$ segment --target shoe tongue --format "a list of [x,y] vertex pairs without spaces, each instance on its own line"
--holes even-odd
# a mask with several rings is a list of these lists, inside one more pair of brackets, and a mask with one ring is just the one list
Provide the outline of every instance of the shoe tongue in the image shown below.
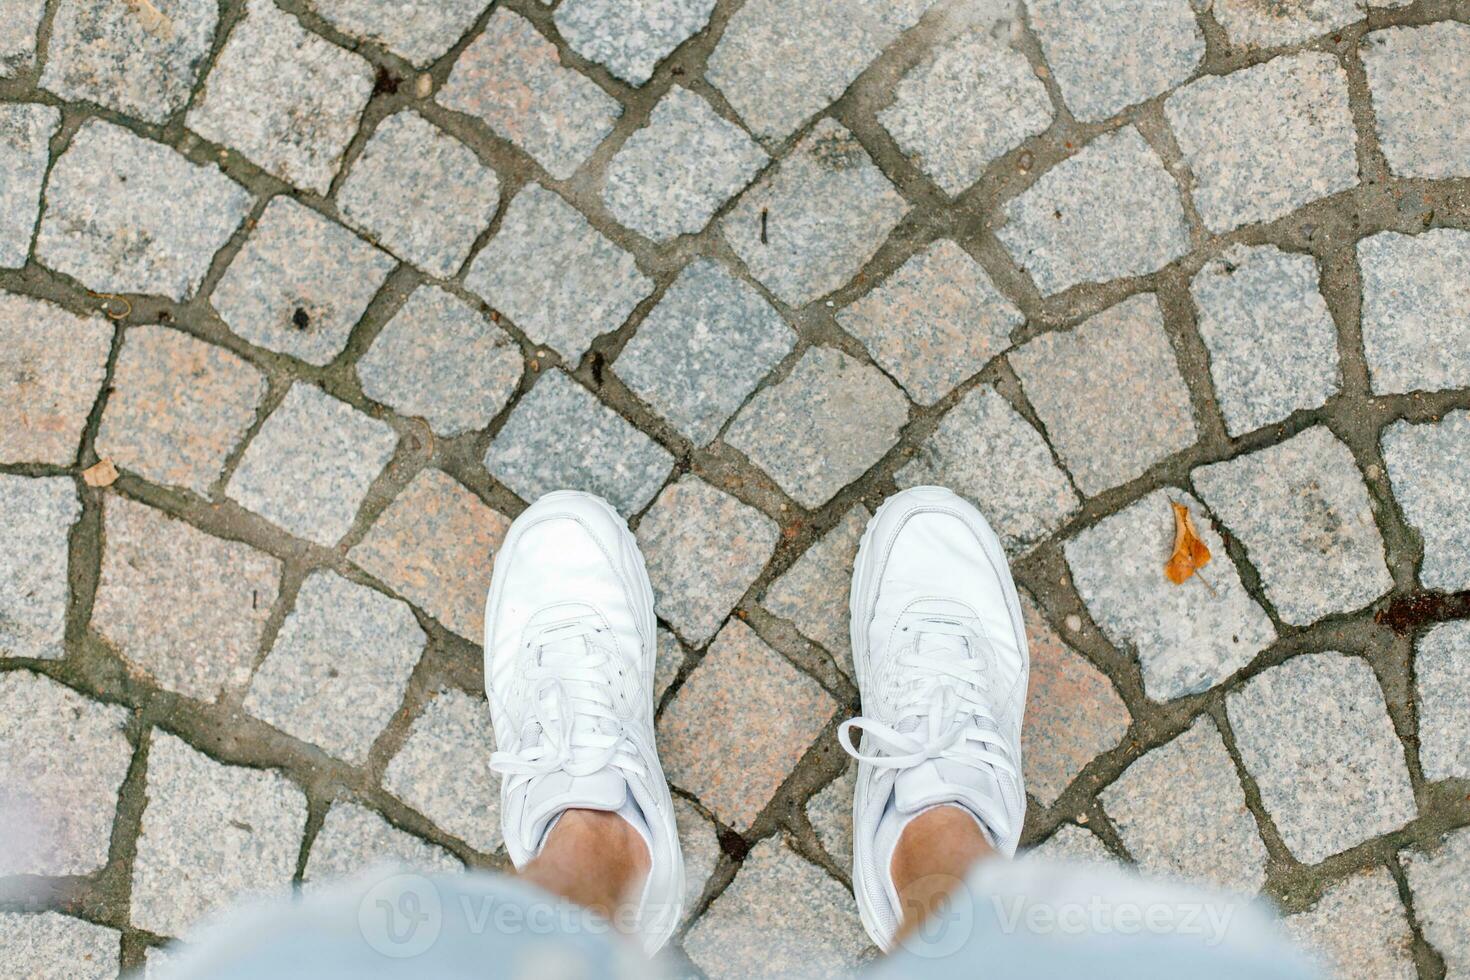
[[625,778],[613,768],[607,768],[589,776],[573,776],[565,772],[552,772],[530,782],[524,805],[529,839],[533,853],[538,853],[555,820],[562,812],[572,808],[605,811],[618,811],[628,799],[628,787]]
[[972,811],[983,824],[984,801],[995,801],[1001,799],[1001,787],[993,772],[986,768],[978,768],[943,759],[931,759],[899,772],[894,782],[894,806],[902,814],[913,814],[931,806],[947,803],[957,803]]

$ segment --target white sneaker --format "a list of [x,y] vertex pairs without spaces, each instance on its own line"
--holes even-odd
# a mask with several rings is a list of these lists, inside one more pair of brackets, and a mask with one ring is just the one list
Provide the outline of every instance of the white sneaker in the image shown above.
[[[1025,813],[1020,737],[1030,663],[1019,602],[1002,547],[978,510],[945,488],[918,487],[900,493],[887,500],[868,524],[856,559],[851,594],[851,642],[864,715],[840,726],[839,741],[859,762],[854,808],[854,886],[862,920],[871,937],[885,952],[892,948],[902,914],[889,868],[898,837],[910,819],[931,807],[953,803],[971,812],[997,853],[1014,855]],[[861,749],[852,745],[852,728],[861,730]]]
[[638,909],[637,932],[650,956],[668,940],[681,916],[685,873],[670,794],[655,749],[652,693],[656,648],[652,590],[635,539],[614,509],[598,497],[580,492],[558,492],[543,496],[514,521],[495,560],[486,609],[485,676],[497,747],[490,766],[502,775],[501,820],[507,852],[518,869],[538,854],[558,817],[570,807],[617,812],[640,832],[649,848],[651,868]]

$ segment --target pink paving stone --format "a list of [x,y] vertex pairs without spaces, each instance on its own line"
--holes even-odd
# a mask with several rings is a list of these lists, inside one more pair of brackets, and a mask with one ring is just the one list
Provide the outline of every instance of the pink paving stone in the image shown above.
[[69,466],[75,461],[86,421],[104,378],[114,330],[99,317],[82,318],[52,303],[17,295],[0,294],[0,462],[30,462]]

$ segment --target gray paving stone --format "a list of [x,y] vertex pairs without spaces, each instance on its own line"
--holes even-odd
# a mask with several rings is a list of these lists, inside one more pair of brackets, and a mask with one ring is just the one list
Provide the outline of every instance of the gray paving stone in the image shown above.
[[852,875],[853,845],[853,804],[856,787],[856,763],[850,760],[842,773],[807,802],[806,814],[821,845],[836,865],[848,874]]
[[657,613],[693,646],[702,646],[714,634],[774,552],[781,530],[774,520],[692,475],[687,475],[666,487],[643,517],[637,533],[655,592]]
[[1367,75],[1380,145],[1393,173],[1403,176],[1436,179],[1470,176],[1470,106],[1463,95],[1470,86],[1470,25],[1445,21],[1420,27],[1397,27],[1371,33],[1362,40],[1361,56]]
[[582,489],[605,497],[626,516],[642,509],[658,491],[675,463],[671,454],[618,415],[559,369],[541,380],[520,400],[486,452],[484,463],[489,472],[524,500],[531,501],[546,493],[561,489]]
[[1051,170],[1002,208],[1006,219],[996,234],[1015,262],[1026,270],[1044,296],[1060,292],[1080,283],[1143,275],[1156,271],[1189,250],[1189,240],[1178,185],[1148,144],[1132,126],[1100,136]]
[[232,452],[254,422],[258,407],[267,390],[267,380],[261,372],[231,352],[165,326],[138,326],[126,331],[96,440],[96,453],[119,467],[158,484],[179,486],[207,496]]
[[1470,413],[1463,410],[1446,413],[1437,423],[1417,424],[1401,421],[1389,426],[1382,435],[1383,452],[1394,495],[1409,525],[1418,531],[1424,545],[1424,557],[1419,571],[1421,583],[1427,588],[1449,591],[1470,590]]
[[379,125],[338,191],[338,202],[345,218],[359,226],[387,250],[438,278],[451,278],[467,258],[477,238],[488,226],[499,204],[499,180],[496,172],[481,163],[473,151],[414,112],[405,110],[387,118]]
[[0,606],[6,613],[0,620],[0,656],[55,660],[64,657],[63,641],[70,590],[68,582],[68,536],[82,510],[73,480],[63,477],[33,478],[0,474]]
[[273,198],[214,290],[210,302],[233,332],[250,342],[319,365],[326,365],[344,350],[351,331],[396,264],[392,258],[320,214],[284,195]]
[[779,0],[751,0],[732,15],[710,60],[705,74],[758,136],[778,141],[794,132],[802,122],[836,100],[877,56],[925,13],[934,0],[899,0],[876,4],[858,0],[831,0],[827,2],[793,4]]
[[[918,455],[894,475],[898,486],[944,485],[967,497],[979,507],[1010,553],[1023,553],[1065,523],[1080,508],[1080,500],[1039,433],[991,385],[980,385],[970,391],[944,416],[935,432],[919,447]],[[999,458],[1007,461],[1003,467],[994,465]]]
[[872,514],[860,503],[853,506],[834,527],[815,543],[769,587],[761,600],[763,606],[774,615],[790,620],[803,635],[822,646],[832,655],[839,668],[851,679],[854,675],[849,632],[850,625],[849,592],[854,562],[863,532]]
[[466,286],[483,297],[536,343],[548,344],[573,363],[581,357],[596,336],[616,330],[655,286],[638,270],[634,257],[606,238],[554,192],[534,184],[523,189],[512,201],[496,234],[475,259],[466,278]]
[[42,189],[49,160],[49,141],[59,127],[61,118],[57,108],[36,104],[19,103],[0,105],[0,267],[19,268],[25,264],[40,211]]
[[[723,235],[754,276],[786,304],[799,307],[846,284],[875,253],[909,208],[853,135],[834,119],[823,119],[777,165],[743,196],[722,222]],[[822,6],[842,6],[837,1]]]
[[352,802],[336,802],[328,810],[321,828],[311,847],[304,873],[304,890],[309,891],[337,879],[351,877],[378,865],[391,865],[424,873],[449,873],[463,870],[463,864],[449,852],[394,827],[376,813]]
[[6,848],[0,849],[0,875],[86,875],[100,870],[107,863],[118,796],[134,751],[123,731],[131,713],[122,706],[94,702],[41,675],[19,670],[0,674],[0,784],[6,787],[5,809],[9,811]]
[[501,845],[499,813],[499,780],[488,768],[489,757],[494,750],[493,730],[486,701],[451,688],[438,692],[412,724],[406,741],[385,769],[382,787],[444,830],[483,854],[493,854]]
[[703,894],[711,877],[723,854],[716,826],[693,805],[683,798],[675,795],[673,806],[680,843],[685,865],[685,881],[683,922],[688,922],[693,916],[696,904]]
[[165,0],[149,7],[125,3],[94,3],[87,0],[61,0],[53,15],[45,65],[39,81],[42,87],[69,101],[89,101],[148,122],[161,124],[186,105],[200,69],[210,50],[218,18],[218,5],[212,0]]
[[1463,287],[1470,278],[1470,231],[1436,228],[1413,237],[1387,231],[1363,239],[1357,246],[1363,293],[1361,316],[1364,350],[1374,393],[1385,394],[1470,386],[1470,292]]
[[[702,97],[676,85],[656,104],[645,127],[632,134],[607,166],[603,201],[617,221],[646,237],[659,242],[701,230],[719,208],[744,187],[769,160],[765,152],[738,127],[719,116]],[[558,9],[558,17],[569,8],[567,3]]]
[[832,348],[814,347],[808,350],[784,380],[757,393],[725,432],[724,440],[769,474],[802,506],[817,508],[875,464],[892,447],[909,415],[903,394],[876,369]]
[[366,60],[306,31],[293,16],[278,9],[270,0],[249,0],[243,20],[234,25],[186,119],[188,127],[203,137],[236,150],[263,169],[299,187],[326,195],[372,91],[375,71]]
[[464,50],[436,99],[446,107],[478,117],[497,134],[527,152],[555,179],[567,180],[611,131],[622,106],[590,79],[560,64],[558,50],[526,20],[503,6],[492,15],[483,33]]
[[1333,652],[1299,656],[1256,676],[1226,699],[1226,706],[1243,764],[1255,779],[1264,805],[1290,851],[1306,864],[1314,864],[1380,834],[1395,830],[1418,816],[1404,752],[1386,710],[1383,694],[1372,668],[1362,659]]
[[1144,873],[1208,881],[1230,892],[1253,893],[1265,883],[1267,854],[1249,810],[1233,763],[1211,718],[1205,714],[1171,742],[1152,750],[1130,765],[1120,778],[1099,795],[1125,846]]
[[1446,835],[1435,850],[1427,852],[1408,852],[1401,857],[1413,896],[1415,915],[1424,938],[1444,959],[1447,977],[1460,980],[1470,975],[1470,934],[1463,928],[1466,917],[1470,912],[1470,830],[1462,829]]
[[1164,105],[1166,114],[1194,180],[1194,200],[1205,224],[1215,233],[1224,233],[1246,224],[1274,220],[1314,200],[1342,191],[1357,184],[1356,136],[1348,104],[1347,76],[1334,56],[1316,51],[1279,58],[1223,76],[1205,76],[1171,95]]
[[117,930],[54,912],[36,913],[0,913],[0,933],[5,937],[0,946],[0,974],[30,980],[111,980],[118,976],[121,941],[121,935]]
[[144,967],[141,975],[143,980],[167,980],[168,975],[165,971],[176,969],[181,956],[181,948],[175,944],[161,947],[148,947],[144,953]]
[[265,626],[277,598],[282,569],[281,562],[242,543],[212,537],[159,511],[115,494],[104,499],[104,549],[90,627],[131,665],[165,689],[203,701],[213,701],[225,688],[244,686],[257,659]]
[[1161,94],[1191,77],[1205,55],[1205,43],[1190,0],[1025,0],[1031,23],[1068,106],[1079,120],[1090,123],[1106,119],[1126,107]]
[[1193,445],[1198,437],[1188,393],[1172,347],[1164,331],[1162,311],[1154,294],[1139,294],[1098,313],[1071,330],[1043,334],[1010,354],[1010,362],[1053,445],[1084,495],[1092,495],[1135,478],[1166,457]]
[[416,0],[387,4],[372,0],[312,0],[312,8],[336,28],[357,38],[379,44],[421,68],[425,68],[444,54],[472,27],[491,0]]
[[103,382],[115,329],[98,315],[79,317],[59,306],[43,300],[0,292],[0,462],[71,466],[77,458],[84,429]]
[[373,744],[401,704],[411,674],[421,655],[427,639],[407,605],[325,570],[311,574],[302,585],[293,610],[283,624],[272,649],[257,670],[244,703],[245,711],[290,735],[354,765],[364,765]]
[[1470,743],[1465,734],[1470,728],[1470,622],[1461,621],[1437,624],[1418,640],[1415,647],[1414,670],[1418,703],[1418,726],[1420,761],[1426,779],[1470,778]]
[[196,165],[168,147],[143,139],[114,124],[95,119],[85,123],[52,168],[47,187],[45,211],[36,244],[36,260],[100,293],[154,293],[180,302],[196,291],[215,253],[226,243],[250,208],[250,194],[213,166]]
[[1121,863],[1119,858],[1110,851],[1097,835],[1074,824],[1064,824],[1044,842],[1025,851],[1023,856],[1053,862],[1064,862],[1070,864],[1093,864],[1116,865]]
[[653,702],[656,707],[675,680],[685,658],[685,651],[675,634],[660,626],[656,632],[656,659],[654,679]]
[[0,77],[12,77],[30,70],[34,65],[38,31],[46,7],[45,0],[14,0],[6,7],[6,17],[0,20]]
[[879,113],[877,118],[911,160],[950,195],[956,195],[975,182],[993,160],[1047,129],[1056,115],[1044,85],[1035,75],[1023,54],[999,42],[982,30],[972,30],[936,48],[897,84],[893,104]]
[[649,80],[656,66],[679,45],[705,27],[715,6],[715,0],[640,0],[631,4],[614,0],[564,0],[556,9],[555,20],[558,31],[574,51],[591,61],[604,65],[614,75],[634,85],[641,85]]
[[1383,545],[1364,483],[1349,449],[1320,425],[1307,430],[1278,445],[1228,461],[1195,469],[1192,479],[1206,503],[1245,548],[1249,562],[1258,570],[1268,597],[1283,621],[1303,626],[1330,614],[1356,609],[1377,598],[1394,584],[1385,564]]
[[765,376],[795,347],[797,335],[758,292],[712,261],[699,257],[687,265],[621,352],[613,368],[625,384],[698,446],[709,443]]
[[[1367,3],[1357,0],[1299,0],[1289,3],[1261,3],[1257,0],[1212,0],[1210,8],[1215,18],[1224,29],[1232,45],[1253,48],[1268,48],[1296,44],[1316,38],[1364,18]],[[1405,0],[1388,0],[1382,3],[1374,1],[1373,7],[1400,6]]]
[[1357,873],[1328,887],[1312,909],[1285,917],[1284,924],[1292,938],[1324,959],[1334,975],[1349,980],[1413,980],[1419,975],[1413,959],[1413,938],[1394,879],[1386,869],[1380,867]]
[[1318,288],[1318,271],[1312,256],[1287,253],[1271,245],[1251,248],[1237,244],[1204,265],[1191,282],[1191,292],[1198,310],[1198,328],[1210,354],[1210,371],[1227,430],[1233,437],[1281,420],[1296,410],[1318,408],[1340,389],[1336,327]]
[[133,865],[130,918],[134,925],[163,936],[186,937],[193,926],[222,909],[257,896],[284,897],[289,894],[307,818],[306,796],[279,772],[219,764],[163,730],[153,729],[147,762],[146,797]]
[[387,424],[360,413],[310,384],[295,384],[257,432],[225,489],[227,496],[299,537],[330,547],[347,532],[370,486],[394,453],[398,437]]
[[355,367],[366,395],[404,415],[423,417],[440,436],[453,436],[486,428],[512,398],[524,371],[521,349],[512,338],[471,305],[430,283],[417,288],[383,329]]

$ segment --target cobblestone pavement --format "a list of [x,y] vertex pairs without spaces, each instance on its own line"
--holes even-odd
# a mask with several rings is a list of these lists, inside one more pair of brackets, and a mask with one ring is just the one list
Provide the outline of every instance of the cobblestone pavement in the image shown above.
[[[987,0],[408,0],[5,0],[0,38],[0,786],[29,785],[42,838],[0,856],[0,975],[101,976],[140,966],[235,896],[310,886],[386,855],[431,868],[503,867],[478,642],[490,555],[524,502],[557,486],[595,489],[632,518],[659,595],[659,732],[691,871],[681,962],[712,977],[744,976],[791,960],[820,973],[870,956],[849,888],[849,770],[833,731],[857,706],[844,620],[847,576],[864,520],[897,487],[941,481],[973,498],[1003,536],[1023,588],[1035,663],[1027,739],[1028,845],[1265,894],[1349,976],[1470,976],[1470,6],[1465,0],[1026,0],[1023,10]],[[1169,502],[1186,503],[1217,560],[1180,587],[1161,574],[1173,539]]]

